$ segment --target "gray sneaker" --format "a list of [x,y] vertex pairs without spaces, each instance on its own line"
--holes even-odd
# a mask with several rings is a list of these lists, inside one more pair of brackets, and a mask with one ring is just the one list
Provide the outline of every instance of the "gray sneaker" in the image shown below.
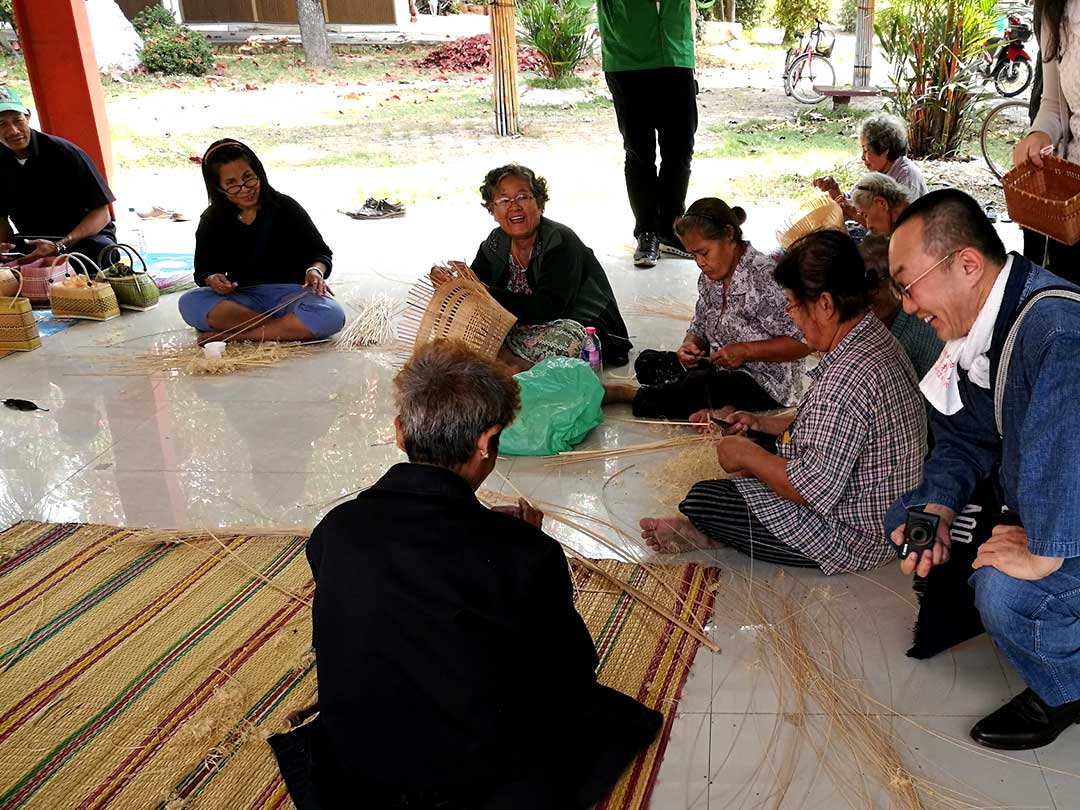
[[656,234],[651,232],[644,232],[638,236],[637,248],[634,253],[634,264],[638,267],[650,268],[655,266],[659,259],[659,253],[660,247],[659,240]]

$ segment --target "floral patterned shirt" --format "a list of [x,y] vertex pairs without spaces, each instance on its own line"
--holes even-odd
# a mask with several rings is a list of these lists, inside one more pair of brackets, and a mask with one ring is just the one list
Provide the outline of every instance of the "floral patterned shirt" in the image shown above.
[[[784,310],[786,300],[780,287],[773,278],[776,260],[748,245],[746,250],[727,283],[710,281],[703,273],[698,280],[699,297],[688,333],[705,340],[711,353],[732,343],[758,341],[784,336],[801,341],[803,336]],[[794,381],[805,367],[805,361],[783,362],[765,362],[753,361],[741,367],[780,404],[791,404]]]

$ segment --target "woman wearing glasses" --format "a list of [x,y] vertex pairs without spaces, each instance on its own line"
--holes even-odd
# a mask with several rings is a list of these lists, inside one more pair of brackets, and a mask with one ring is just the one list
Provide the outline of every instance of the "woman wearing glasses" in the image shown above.
[[211,144],[201,162],[209,203],[198,225],[194,260],[197,289],[183,294],[178,305],[184,321],[203,333],[201,339],[294,341],[329,337],[342,329],[345,321],[344,309],[330,296],[325,280],[332,269],[332,253],[307,213],[295,200],[271,188],[262,164],[252,150],[238,141],[226,139]]
[[[632,344],[605,271],[593,253],[569,227],[542,216],[549,197],[546,180],[525,166],[511,164],[488,171],[480,190],[484,205],[498,225],[480,246],[470,269],[488,286],[493,297],[519,320],[507,336],[500,359],[515,371],[524,371],[549,356],[580,356],[586,327],[594,327],[600,341],[604,365],[617,366],[626,365]],[[445,268],[432,268],[432,280],[437,284],[450,273]]]
[[[912,367],[896,340],[870,310],[872,285],[856,247],[848,235],[826,230],[799,239],[776,267],[775,276],[787,300],[785,308],[809,346],[821,353],[811,387],[794,413],[768,415],[724,410],[715,415],[734,425],[715,445],[719,463],[733,478],[698,482],[679,506],[682,516],[667,518],[646,518],[640,522],[646,544],[658,552],[679,552],[695,547],[730,546],[761,561],[818,569],[827,574],[871,569],[896,555],[894,549],[881,541],[884,513],[896,498],[920,481],[926,440],[926,415]],[[777,435],[775,455],[739,434],[750,430]]]

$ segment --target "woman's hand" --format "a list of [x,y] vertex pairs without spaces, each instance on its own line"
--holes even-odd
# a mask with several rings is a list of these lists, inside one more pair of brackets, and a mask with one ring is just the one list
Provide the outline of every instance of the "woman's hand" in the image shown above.
[[715,365],[722,368],[733,369],[739,368],[750,359],[750,350],[746,343],[740,342],[730,344],[719,349],[710,356],[710,361]]
[[535,508],[523,498],[519,498],[517,505],[504,505],[492,507],[492,511],[512,516],[522,520],[541,530],[544,515],[541,511]]
[[227,295],[234,291],[237,287],[237,283],[229,281],[225,275],[218,273],[210,276],[206,279],[207,285],[216,293],[220,295]]
[[681,365],[685,368],[690,368],[696,366],[700,361],[704,355],[704,351],[698,345],[687,339],[676,351],[676,356]]
[[309,267],[306,272],[304,286],[309,287],[314,294],[318,296],[324,296],[329,292],[321,270],[316,267]]
[[1044,150],[1053,148],[1049,134],[1041,131],[1033,131],[1019,141],[1015,146],[1013,152],[1013,160],[1014,166],[1020,166],[1030,161],[1036,168],[1042,168],[1043,162]]
[[433,285],[436,289],[453,279],[454,277],[450,268],[445,266],[436,265],[431,268],[429,275]]
[[813,180],[813,186],[818,189],[826,193],[833,199],[839,202],[844,199],[843,193],[835,180],[832,176],[824,176]]

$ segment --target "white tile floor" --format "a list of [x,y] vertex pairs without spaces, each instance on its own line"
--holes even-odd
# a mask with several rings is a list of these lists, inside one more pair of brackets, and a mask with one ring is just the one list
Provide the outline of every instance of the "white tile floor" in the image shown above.
[[[392,359],[377,353],[326,352],[259,372],[212,379],[155,379],[107,374],[125,356],[185,334],[155,335],[181,326],[174,296],[166,296],[157,311],[129,314],[107,324],[82,324],[47,339],[39,351],[0,359],[0,397],[26,397],[52,409],[47,413],[20,413],[0,408],[0,525],[26,518],[156,526],[313,525],[332,501],[376,478],[399,454],[390,444]],[[909,767],[971,797],[969,807],[1080,810],[1080,780],[1065,773],[1080,771],[1080,729],[1071,730],[1051,748],[1010,761],[988,756],[964,744],[970,724],[1023,688],[984,636],[926,663],[905,658],[913,616],[909,586],[894,568],[885,568],[865,578],[837,577],[828,581],[860,654],[868,693],[911,719],[894,722]],[[839,808],[848,806],[816,763],[813,752],[786,728],[772,681],[756,668],[753,643],[732,624],[718,620],[712,630],[724,652],[698,652],[651,805],[658,810],[701,808]],[[480,211],[466,210],[451,224],[437,207],[416,206],[405,220],[357,225],[324,211],[328,240],[341,247],[334,283],[343,299],[378,289],[398,295],[438,255],[470,256],[489,225]],[[637,458],[549,471],[535,458],[505,459],[498,468],[529,496],[568,505],[631,528],[642,515],[659,511],[648,474],[662,459]],[[696,272],[690,263],[668,259],[652,271],[633,270],[627,259],[628,241],[613,218],[591,219],[584,201],[552,216],[585,224],[579,232],[598,252],[624,305],[647,296],[676,296],[692,302]],[[656,428],[611,419],[588,437],[585,447],[623,445],[655,438]],[[682,336],[682,325],[670,320],[628,318],[639,347],[674,345]],[[787,797],[778,795],[777,749],[766,744],[775,729],[796,746],[798,757]],[[190,244],[191,228],[153,225],[149,230],[159,249],[182,249]],[[757,212],[759,227],[749,235],[764,247],[776,212]],[[727,570],[746,569],[746,560],[722,551],[713,557]],[[636,465],[605,490],[603,482],[630,462]],[[821,575],[795,572],[808,585],[822,584]],[[583,549],[597,556],[607,552],[577,537]],[[754,576],[769,577],[770,566],[757,565]],[[502,479],[492,476],[491,488],[509,489]]]

